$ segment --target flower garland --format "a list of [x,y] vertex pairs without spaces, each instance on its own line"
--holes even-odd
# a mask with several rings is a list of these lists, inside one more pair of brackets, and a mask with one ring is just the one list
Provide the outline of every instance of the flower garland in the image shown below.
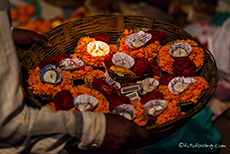
[[[89,43],[93,41],[97,41],[96,40],[95,38],[91,38],[86,36],[85,37],[81,37],[79,41],[78,42],[77,48],[75,50],[75,54],[70,55],[74,58],[79,58],[81,59],[86,63],[92,66],[101,67],[103,67],[103,62],[105,58],[105,56],[99,56],[95,57],[91,55],[91,54],[87,52],[87,47],[88,43]],[[110,45],[109,44],[110,50],[109,54],[113,54],[114,52],[118,52],[117,47],[113,46],[115,45]]]
[[119,51],[127,54],[134,58],[134,59],[139,58],[145,58],[149,61],[153,60],[157,55],[157,53],[161,46],[159,41],[155,41],[155,42],[143,47],[136,49],[132,49],[128,47],[130,46],[126,45],[125,41],[127,37],[131,34],[136,33],[136,31],[125,29],[123,33],[124,37],[122,37],[119,43]]
[[[171,57],[169,53],[169,49],[170,49],[172,45],[164,45],[166,46],[162,46],[158,53],[158,63],[160,67],[163,71],[167,71],[168,73],[172,73],[173,71],[173,63],[175,60],[175,59]],[[191,54],[187,57],[195,63],[195,65],[197,68],[203,65],[204,61],[204,53],[202,48],[200,47],[198,47],[197,43],[192,40],[188,40],[190,39],[186,40],[176,40],[175,43],[181,42],[185,42],[189,44],[192,48],[192,50]]]

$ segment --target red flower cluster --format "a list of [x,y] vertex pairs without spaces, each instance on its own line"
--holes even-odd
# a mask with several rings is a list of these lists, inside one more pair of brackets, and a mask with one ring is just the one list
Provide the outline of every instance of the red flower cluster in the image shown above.
[[110,101],[110,99],[114,98],[112,97],[117,97],[119,94],[120,93],[116,90],[112,88],[111,88],[107,85],[103,79],[94,79],[92,83],[92,88],[97,90],[101,93]]
[[153,91],[146,93],[141,100],[141,103],[144,104],[148,102],[149,101],[156,99],[163,99],[163,97],[162,93],[158,92],[160,91],[154,90]]
[[160,69],[158,65],[156,60],[154,60],[151,64],[152,69],[153,68],[154,75],[160,76]]
[[153,75],[155,73],[152,71],[156,70],[154,68],[154,64],[153,64],[146,59],[144,58],[138,58],[136,59],[135,60],[135,64],[132,70],[135,74],[142,77],[144,74],[148,74],[151,75],[149,74]]
[[149,30],[145,33],[150,33],[152,36],[151,41],[150,39],[149,43],[154,43],[155,41],[159,41],[161,45],[162,45],[168,42],[168,40],[166,34],[166,33],[155,30]]
[[60,62],[62,60],[67,58],[71,58],[72,57],[67,54],[58,53],[58,55],[54,58]]
[[176,75],[174,74],[163,74],[160,78],[159,83],[160,81],[160,84],[164,85],[168,85],[168,84],[172,79],[176,77]]
[[54,65],[59,66],[59,61],[57,59],[51,58],[47,58],[43,59],[39,64],[39,67],[40,69],[49,64],[53,64]]
[[110,44],[112,42],[106,35],[100,34],[99,35],[95,35],[94,38],[98,41],[102,41],[108,44]]
[[111,60],[112,56],[113,55],[106,55],[104,61],[105,66],[108,68],[109,68],[114,65]]
[[120,96],[114,97],[111,99],[110,99],[109,103],[110,101],[110,111],[113,111],[114,108],[120,105],[125,104],[130,104],[130,100],[127,96],[123,95],[118,95]]
[[67,54],[58,53],[58,55],[54,58],[46,58],[42,60],[39,64],[40,69],[49,64],[51,64],[55,65],[59,67],[59,62],[64,59],[69,58],[70,58],[72,57]]
[[64,90],[57,92],[55,96],[54,97],[54,104],[56,109],[59,110],[69,110],[74,106],[73,103],[73,99],[74,99],[71,92],[67,90]]
[[150,126],[154,125],[156,123],[157,117],[158,116],[154,116],[148,115],[148,120],[147,125]]
[[196,73],[195,72],[196,67],[194,62],[188,58],[178,58],[180,59],[176,59],[173,63],[173,71],[176,75],[181,76],[190,77],[188,76],[192,76]]

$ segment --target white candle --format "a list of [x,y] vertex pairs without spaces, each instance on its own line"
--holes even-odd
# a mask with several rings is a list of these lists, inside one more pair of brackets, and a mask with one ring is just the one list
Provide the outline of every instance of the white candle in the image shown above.
[[89,52],[92,56],[96,57],[97,56],[104,56],[109,53],[110,49],[108,45],[109,44],[104,43],[106,42],[98,41],[92,41],[94,42],[90,42],[87,46],[87,48],[88,54]]

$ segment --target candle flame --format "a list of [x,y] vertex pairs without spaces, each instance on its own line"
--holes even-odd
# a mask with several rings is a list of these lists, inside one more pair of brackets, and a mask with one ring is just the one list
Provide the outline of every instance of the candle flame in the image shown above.
[[108,45],[104,42],[100,41],[92,41],[94,42],[90,42],[87,46],[87,50],[89,54],[90,53],[91,55],[96,57],[97,56],[104,56],[109,53],[109,49],[110,50]]

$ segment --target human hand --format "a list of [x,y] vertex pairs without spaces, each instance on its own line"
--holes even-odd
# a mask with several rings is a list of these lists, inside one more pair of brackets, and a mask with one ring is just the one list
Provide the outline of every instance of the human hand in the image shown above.
[[134,147],[143,140],[148,139],[149,135],[149,132],[143,127],[139,126],[131,121],[126,119],[123,117],[119,115],[111,114],[105,114],[106,118],[106,132],[104,140],[102,146],[103,146],[109,149],[115,150],[121,148],[127,148]]
[[14,43],[15,43],[17,55],[18,55],[19,61],[21,61],[26,55],[28,49],[35,43],[36,43],[42,46],[47,50],[51,49],[52,47],[52,45],[46,37],[37,33],[33,31],[27,30],[22,29],[14,28],[12,34]]

